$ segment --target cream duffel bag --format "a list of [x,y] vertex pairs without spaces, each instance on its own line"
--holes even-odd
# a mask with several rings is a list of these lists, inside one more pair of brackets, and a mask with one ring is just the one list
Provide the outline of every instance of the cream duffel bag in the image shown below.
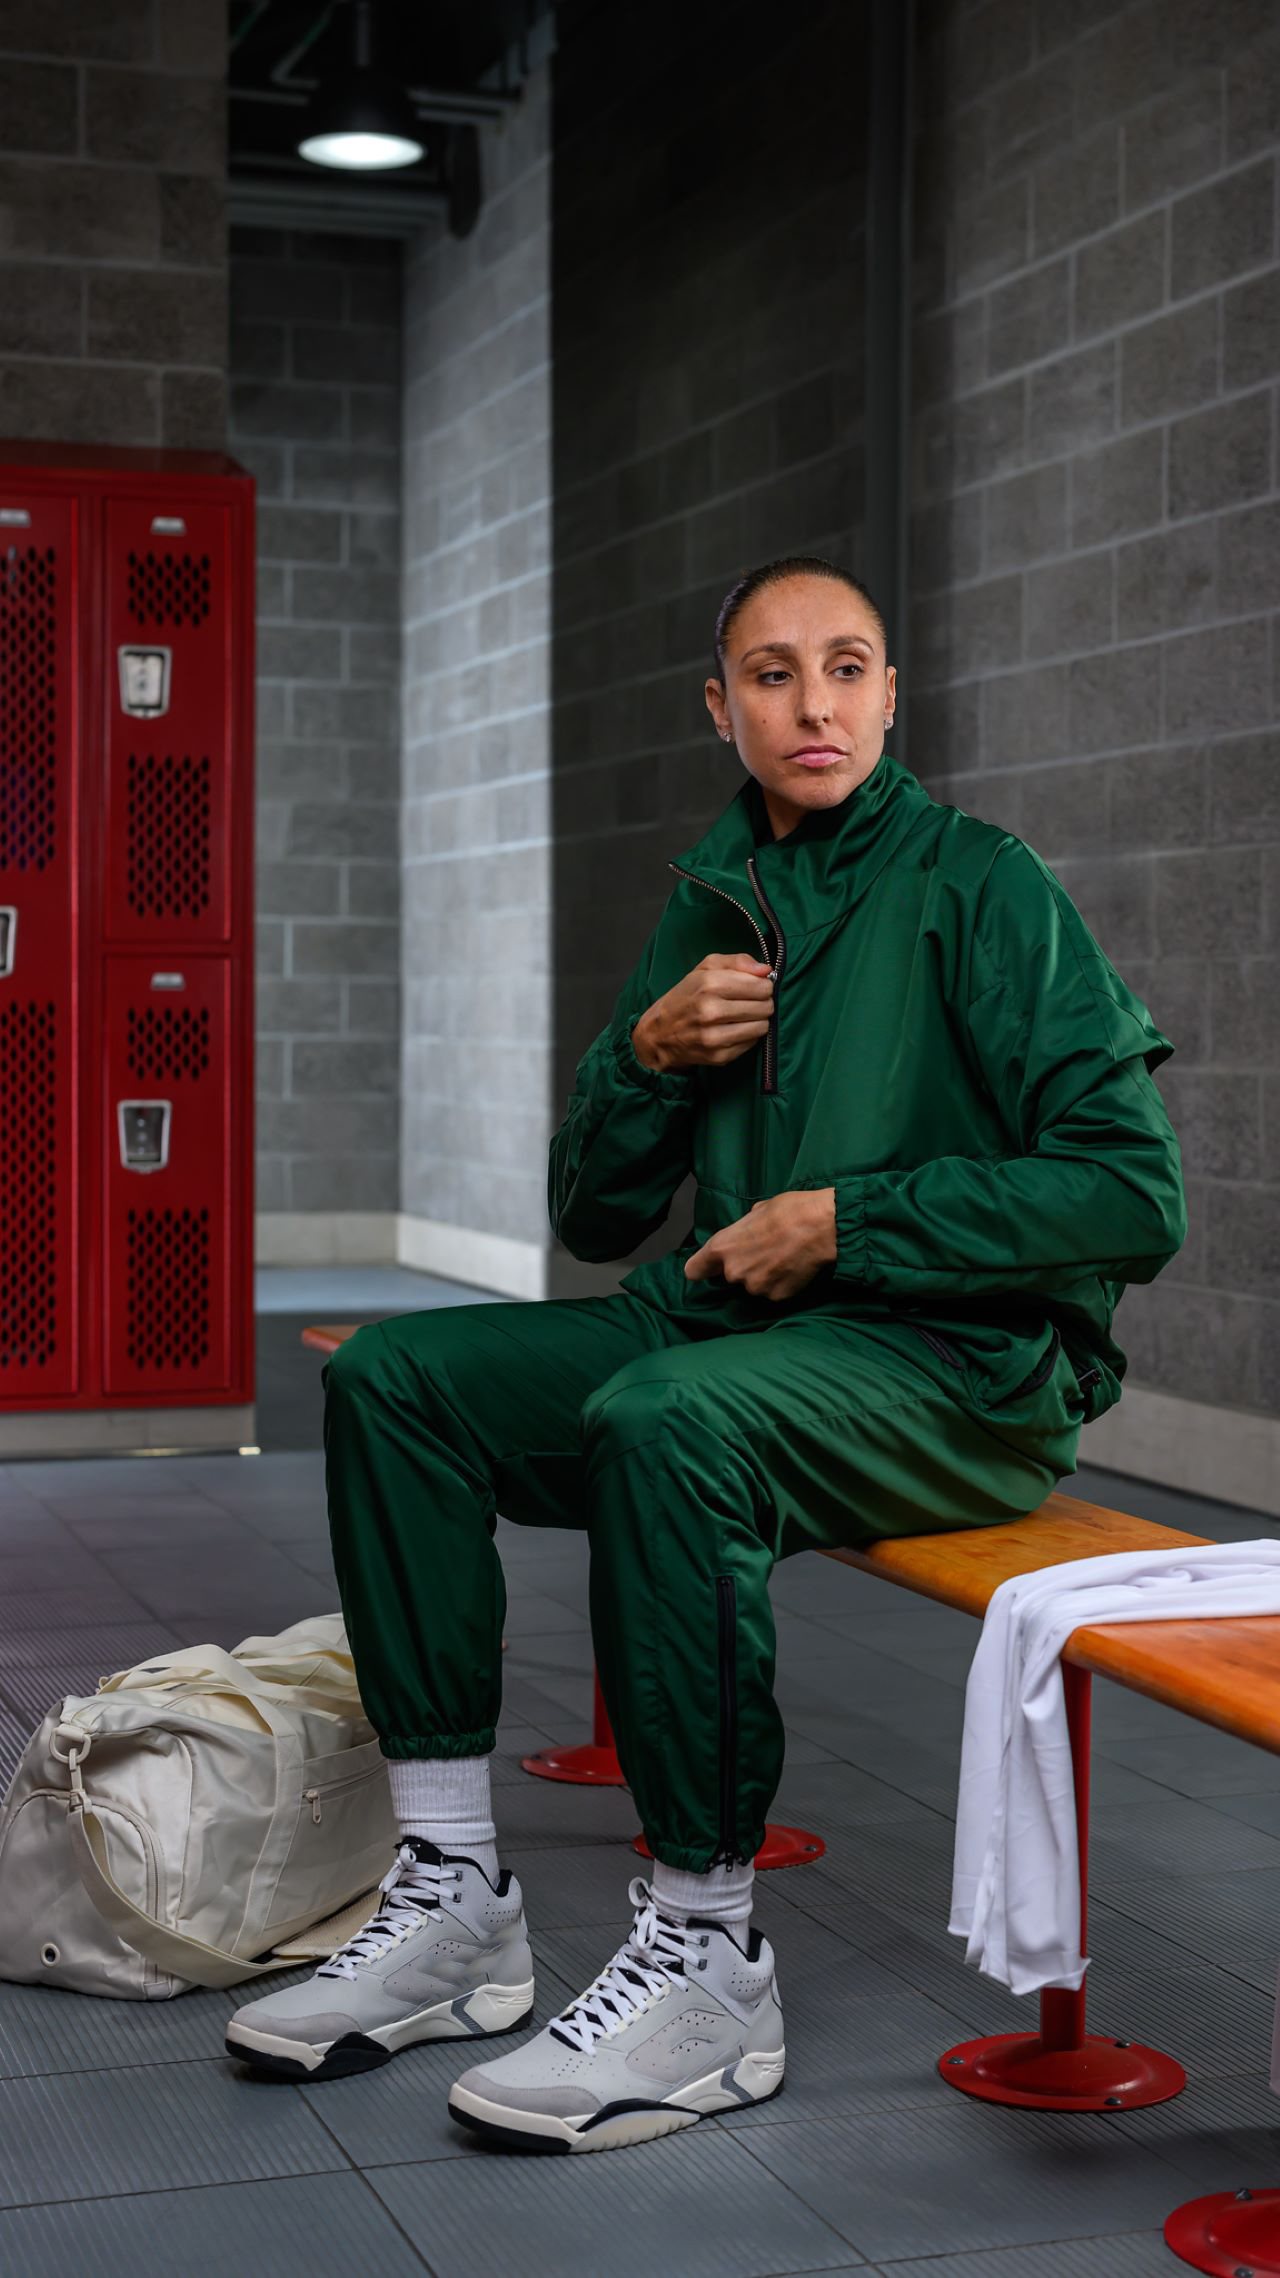
[[65,1697],[32,1736],[0,1809],[0,1978],[123,1998],[166,1999],[197,1986],[225,1987],[292,1966],[301,1953],[330,1950],[339,1938],[303,1934],[345,1908],[352,1916],[347,1934],[375,1908],[375,1887],[394,1857],[397,1831],[385,1761],[360,1703],[342,1619],[334,1615],[301,1621],[274,1637],[248,1637],[230,1653],[211,1644],[181,1648],[104,1679],[93,1697]]

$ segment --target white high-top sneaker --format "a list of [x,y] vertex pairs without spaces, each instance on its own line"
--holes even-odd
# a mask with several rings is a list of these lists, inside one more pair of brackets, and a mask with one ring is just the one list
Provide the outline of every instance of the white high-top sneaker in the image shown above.
[[378,1887],[385,1896],[369,1922],[318,1968],[309,1981],[261,1997],[236,2011],[227,2026],[226,2050],[264,2073],[311,2082],[376,2068],[405,2047],[420,2041],[499,2034],[522,2026],[533,2010],[534,1980],[520,1885],[508,1870],[501,1873],[496,1888],[470,1858],[445,1855],[424,1838],[404,1838],[393,1865]]
[[465,2072],[449,2092],[449,2110],[463,2124],[510,2148],[575,2152],[623,2146],[694,2124],[703,2114],[770,2098],[782,2088],[786,2053],[771,1948],[758,1931],[751,1932],[745,1954],[725,1926],[693,1916],[685,1925],[659,1914],[649,1887],[637,1876],[628,1888],[637,1915],[628,1941],[586,1992],[520,2050]]

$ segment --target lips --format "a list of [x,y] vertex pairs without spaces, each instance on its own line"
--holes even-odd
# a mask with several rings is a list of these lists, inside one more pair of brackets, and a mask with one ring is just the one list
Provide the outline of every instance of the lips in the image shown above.
[[804,750],[787,756],[792,762],[809,767],[818,768],[835,764],[844,754],[831,750]]

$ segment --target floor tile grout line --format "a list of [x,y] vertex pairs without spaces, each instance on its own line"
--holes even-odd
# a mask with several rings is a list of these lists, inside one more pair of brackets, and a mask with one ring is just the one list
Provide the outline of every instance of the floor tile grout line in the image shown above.
[[364,2188],[387,2219],[405,2240],[411,2251],[432,2278],[436,2278],[436,2273],[392,2211],[381,2198],[365,2170],[335,2134],[329,2124],[301,2092],[306,2083],[297,2083],[293,2091],[306,2111],[312,2115],[348,2163],[349,2170],[357,2175]]

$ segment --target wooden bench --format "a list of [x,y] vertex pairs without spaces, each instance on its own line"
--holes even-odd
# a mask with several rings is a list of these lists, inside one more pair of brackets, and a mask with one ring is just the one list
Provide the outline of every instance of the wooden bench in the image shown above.
[[[1280,1619],[1279,1615],[1086,1626],[1071,1633],[1061,1655],[1073,1764],[1080,1861],[1080,1949],[1086,1953],[1089,1778],[1092,1677],[1100,1675],[1253,1744],[1280,1754]],[[818,1553],[982,1619],[996,1587],[1011,1576],[1109,1553],[1202,1546],[1212,1540],[1055,1492],[1026,1518],[987,1527],[880,1541],[866,1552],[837,1548]],[[1038,2032],[984,2036],[943,2052],[937,2070],[951,2085],[984,2100],[1061,2110],[1133,2109],[1166,2100],[1185,2087],[1186,2073],[1174,2058],[1121,2037],[1087,2032],[1085,1983],[1079,1989],[1047,1988],[1041,1992]],[[1280,2194],[1279,2190],[1213,2194],[1176,2210],[1165,2227],[1167,2243],[1204,2269],[1280,2270]],[[525,1769],[547,1776],[623,1785],[597,1681],[594,1739],[586,1748],[551,1750],[525,1760]],[[344,1325],[304,1330],[303,1343],[330,1353],[354,1331]],[[814,1845],[786,1862],[821,1855],[822,1844],[802,1831],[771,1830]],[[1207,2251],[1225,2259],[1197,2259]]]

